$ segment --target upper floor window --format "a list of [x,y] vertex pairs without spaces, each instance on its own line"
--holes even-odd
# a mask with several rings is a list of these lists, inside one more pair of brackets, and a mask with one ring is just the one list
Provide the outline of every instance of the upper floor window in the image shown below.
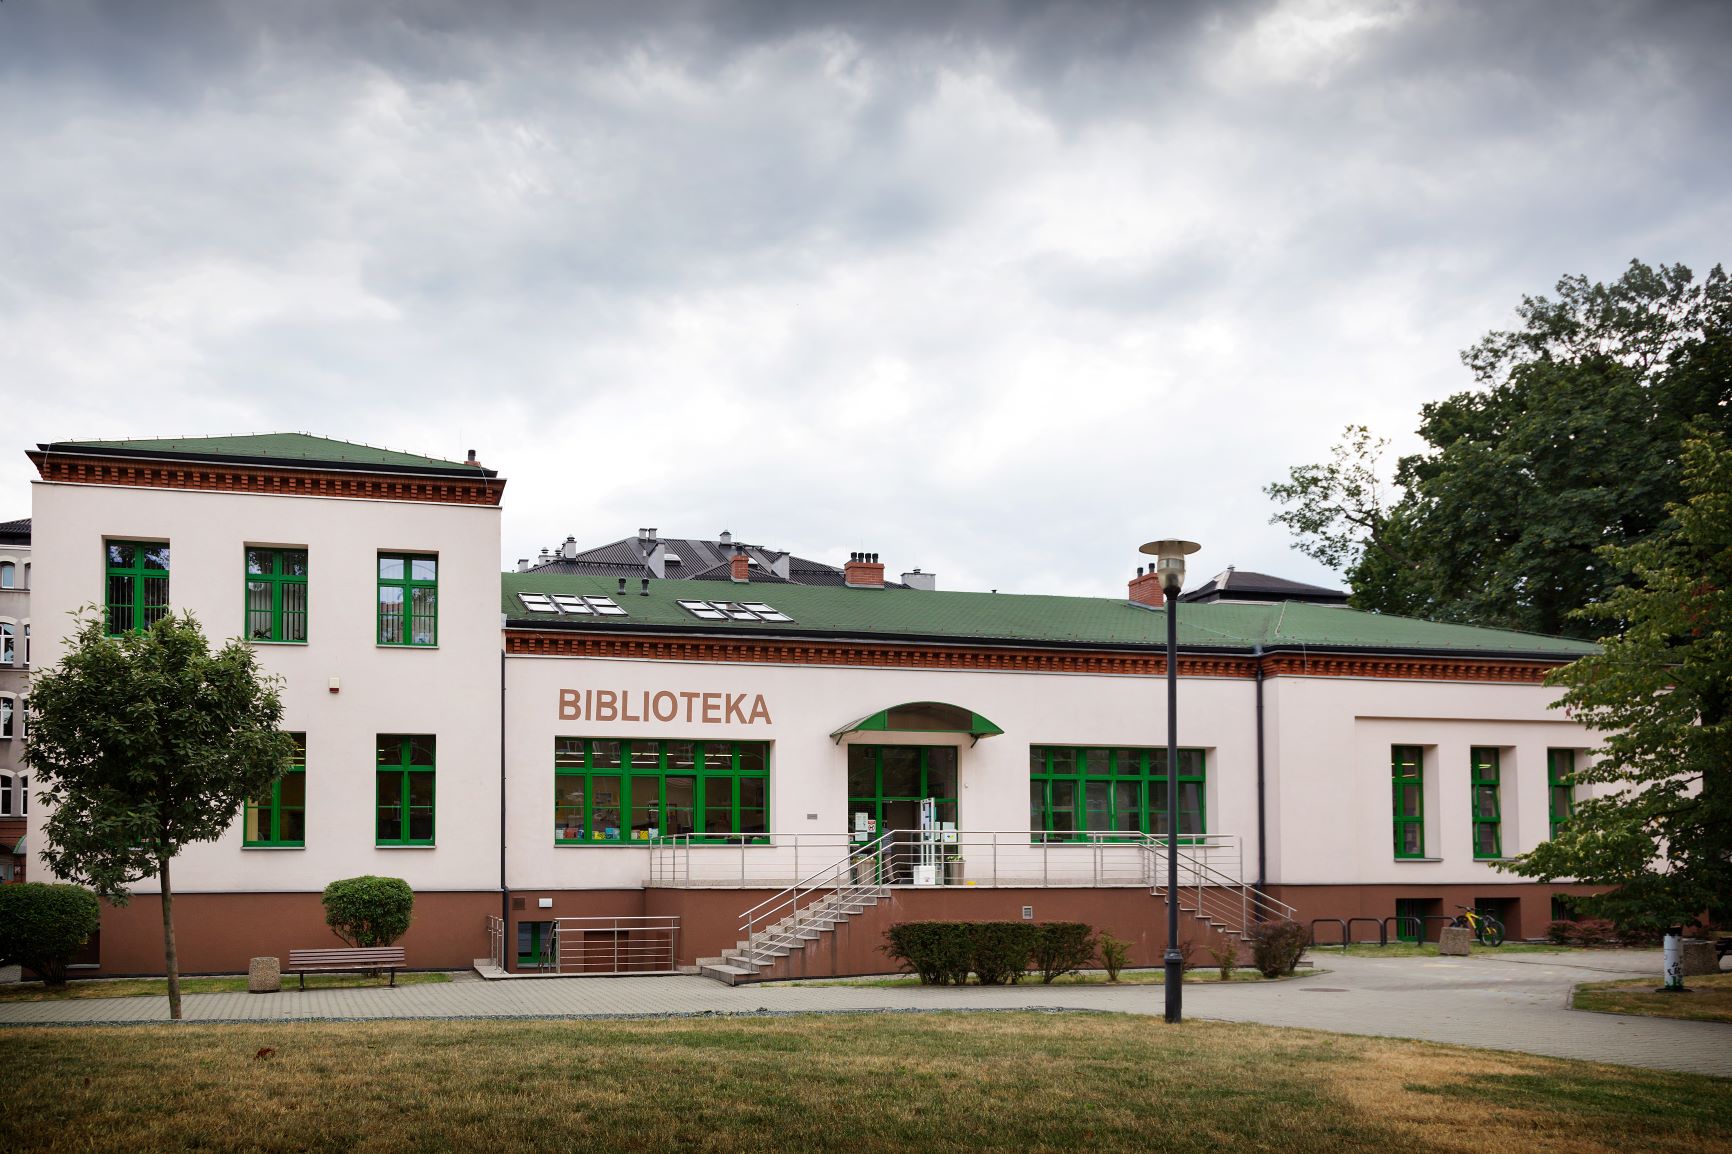
[[[14,816],[14,805],[13,801],[14,793],[13,778],[10,773],[0,772],[0,817],[7,817]],[[17,813],[22,814],[21,808]]]
[[1573,814],[1576,751],[1572,749],[1549,749],[1548,755],[1549,820],[1550,836],[1555,838]]
[[245,551],[245,596],[247,637],[253,641],[306,642],[308,635],[308,552],[304,549],[278,549],[247,547]]
[[0,696],[0,738],[8,739],[14,737],[14,724],[15,700],[9,696]]
[[437,557],[422,555],[381,553],[378,557],[378,593],[377,642],[384,645],[431,646],[437,645]]
[[16,662],[17,654],[17,630],[15,625],[9,622],[0,622],[0,665],[11,665]]
[[1499,751],[1494,748],[1474,747],[1471,752],[1472,813],[1474,856],[1478,858],[1498,858],[1502,856],[1501,839],[1501,793]]
[[376,800],[376,845],[432,845],[434,840],[434,819],[436,739],[433,735],[384,734],[377,737]]
[[1393,804],[1394,854],[1395,858],[1420,858],[1425,857],[1423,779],[1423,748],[1416,746],[1392,746],[1391,761]]
[[105,541],[106,601],[106,632],[112,636],[145,631],[169,612],[169,545],[165,543],[115,540]]
[[0,562],[0,589],[10,589],[17,588],[17,566],[12,562]]

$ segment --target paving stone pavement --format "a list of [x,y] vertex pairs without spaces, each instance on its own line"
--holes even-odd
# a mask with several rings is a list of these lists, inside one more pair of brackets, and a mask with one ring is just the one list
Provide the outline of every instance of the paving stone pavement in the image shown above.
[[[1576,952],[1449,958],[1373,958],[1333,956],[1321,949],[1310,958],[1327,973],[1280,983],[1186,986],[1185,1013],[1191,1017],[1407,1038],[1732,1077],[1732,1025],[1586,1013],[1567,1009],[1568,991],[1577,983],[1660,973],[1659,951]],[[875,987],[774,984],[730,988],[704,978],[679,976],[474,981],[381,988],[186,995],[183,1003],[186,1020],[207,1022],[435,1018],[556,1018],[704,1014],[1056,1008],[1161,1015],[1165,993],[1160,986]],[[166,1019],[166,997],[0,1003],[0,1025],[153,1023]]]

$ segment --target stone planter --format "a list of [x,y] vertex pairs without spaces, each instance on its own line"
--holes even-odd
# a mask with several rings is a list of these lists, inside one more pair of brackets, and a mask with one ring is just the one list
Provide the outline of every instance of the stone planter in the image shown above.
[[257,957],[250,960],[248,975],[248,992],[253,993],[266,993],[279,992],[281,988],[281,977],[280,960],[275,957]]
[[1682,973],[1687,977],[1717,974],[1721,971],[1714,941],[1704,939],[1684,939],[1681,944]]
[[1472,929],[1452,926],[1442,929],[1438,943],[1440,956],[1468,956],[1474,939]]

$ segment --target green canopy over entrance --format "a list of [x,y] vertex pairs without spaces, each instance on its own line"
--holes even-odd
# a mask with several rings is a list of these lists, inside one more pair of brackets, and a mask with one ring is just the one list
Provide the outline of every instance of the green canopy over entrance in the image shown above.
[[922,701],[906,703],[888,708],[845,725],[832,732],[830,736],[839,744],[843,736],[852,732],[928,732],[967,733],[975,743],[982,737],[1002,734],[1003,730],[986,718],[963,707],[941,702]]

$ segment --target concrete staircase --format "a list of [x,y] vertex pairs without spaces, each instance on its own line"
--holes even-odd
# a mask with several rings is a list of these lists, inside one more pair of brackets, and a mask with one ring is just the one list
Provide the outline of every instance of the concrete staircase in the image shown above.
[[775,923],[755,932],[718,956],[697,959],[700,975],[731,985],[764,980],[776,976],[773,971],[781,959],[834,931],[835,927],[878,903],[878,895],[853,888],[833,892]]

